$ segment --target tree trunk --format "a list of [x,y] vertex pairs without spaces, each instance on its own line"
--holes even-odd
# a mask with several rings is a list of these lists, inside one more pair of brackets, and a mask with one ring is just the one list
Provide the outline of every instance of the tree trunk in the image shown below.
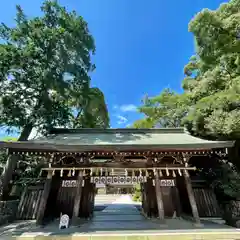
[[[12,178],[13,173],[16,167],[17,159],[18,161],[18,156],[16,155],[10,155],[12,156],[8,156],[8,158],[3,170],[3,171],[0,177],[0,200],[4,200],[8,198],[9,193],[10,189],[9,185]],[[32,124],[27,124],[23,129],[19,138],[18,137],[18,141],[27,141],[28,138],[31,133],[33,126]]]
[[33,124],[30,123],[26,125],[23,129],[18,139],[18,141],[27,141],[29,136],[30,136],[31,133],[33,128]]

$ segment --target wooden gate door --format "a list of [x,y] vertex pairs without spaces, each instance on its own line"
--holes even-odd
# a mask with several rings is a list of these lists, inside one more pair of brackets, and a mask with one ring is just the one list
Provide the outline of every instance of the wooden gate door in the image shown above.
[[208,188],[195,188],[193,189],[196,202],[197,206],[200,217],[222,217],[222,214],[218,203],[215,195],[212,189]]
[[73,212],[74,200],[76,191],[76,187],[63,187],[61,183],[61,185],[59,189],[56,203],[57,213],[59,217],[61,213],[63,214],[67,214],[71,219]]
[[18,207],[17,218],[20,220],[27,220],[36,219],[37,214],[39,210],[40,201],[43,193],[43,185],[38,185],[36,186],[31,186],[25,187],[25,189],[23,193],[22,194],[20,202]]
[[175,205],[173,201],[173,191],[172,191],[174,187],[162,186],[161,188],[163,200],[164,209],[165,215],[165,217],[171,217],[171,219],[174,215],[174,211],[175,213],[176,209]]

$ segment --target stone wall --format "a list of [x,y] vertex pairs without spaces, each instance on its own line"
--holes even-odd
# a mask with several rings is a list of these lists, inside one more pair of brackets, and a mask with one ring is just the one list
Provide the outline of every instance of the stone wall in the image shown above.
[[240,227],[240,201],[238,200],[232,201],[234,200],[227,202],[224,207],[223,216],[224,220],[226,220],[226,224],[227,224],[234,227]]
[[17,211],[18,209],[19,200],[11,200],[9,201],[0,201],[0,225],[8,223],[14,221],[16,218]]

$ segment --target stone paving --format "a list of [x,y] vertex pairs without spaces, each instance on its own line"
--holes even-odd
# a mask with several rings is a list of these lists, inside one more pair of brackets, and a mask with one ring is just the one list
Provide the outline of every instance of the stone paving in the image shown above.
[[[114,201],[101,211],[96,211],[92,220],[70,228],[61,230],[58,229],[58,222],[50,224],[43,228],[36,227],[34,223],[29,221],[24,227],[20,227],[13,229],[9,228],[9,226],[5,226],[5,229],[0,229],[0,240],[17,239],[22,240],[24,239],[29,240],[34,239],[43,240],[47,239],[82,240],[92,239],[117,240],[126,239],[135,240],[153,240],[162,239],[160,240],[181,239],[189,240],[198,239],[209,239],[240,240],[240,230],[229,227],[211,224],[204,222],[204,229],[196,229],[191,222],[186,221],[182,219],[167,219],[166,222],[167,226],[161,229],[158,220],[149,220],[142,216],[136,206],[137,204],[132,201],[130,196],[121,196]],[[9,237],[12,235],[16,236],[13,238]]]
[[91,221],[81,226],[79,230],[82,232],[99,231],[103,231],[110,230],[108,231],[125,230],[130,230],[157,229],[159,228],[159,224],[147,220],[139,211],[136,207],[134,203],[129,195],[123,195],[109,205],[102,211],[96,212],[95,215]]
[[105,205],[107,206],[111,204],[116,201],[119,197],[119,195],[109,194],[97,194],[95,197],[95,206],[105,206]]

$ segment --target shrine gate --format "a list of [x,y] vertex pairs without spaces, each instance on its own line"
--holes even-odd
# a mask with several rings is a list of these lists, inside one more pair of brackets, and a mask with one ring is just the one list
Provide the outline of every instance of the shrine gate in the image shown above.
[[[192,186],[191,172],[197,169],[190,161],[194,158],[203,161],[210,161],[212,156],[222,157],[227,155],[227,149],[233,146],[235,142],[227,141],[209,141],[192,136],[183,129],[76,129],[51,129],[47,136],[34,140],[18,142],[5,142],[0,144],[8,149],[9,154],[19,155],[42,156],[45,160],[45,167],[42,168],[41,177],[45,179],[36,215],[37,223],[41,224],[47,219],[53,219],[58,217],[62,214],[69,214],[72,224],[80,217],[92,217],[94,206],[95,187],[96,183],[109,184],[116,183],[141,184],[142,194],[142,208],[143,214],[149,217],[158,217],[163,225],[166,218],[190,213],[196,225],[200,224],[199,210],[201,206],[198,202]],[[120,176],[113,173],[120,169],[126,174]],[[216,200],[209,200],[211,206],[215,210]]]

